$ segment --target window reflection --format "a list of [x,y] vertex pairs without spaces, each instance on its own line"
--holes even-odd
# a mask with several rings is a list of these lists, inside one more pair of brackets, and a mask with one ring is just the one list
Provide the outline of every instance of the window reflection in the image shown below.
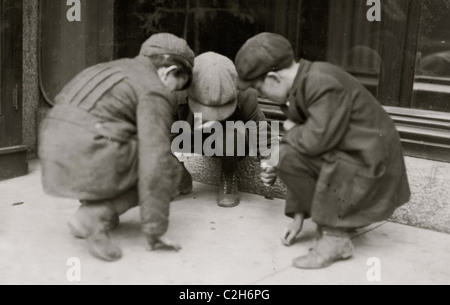
[[423,4],[420,25],[420,30],[417,54],[416,71],[412,108],[427,110],[450,112],[450,0],[423,0]]
[[421,21],[420,38],[418,48],[418,57],[417,76],[430,76],[450,78],[450,0],[424,0]]
[[450,77],[450,50],[448,51],[439,52],[428,55],[422,59],[422,63],[421,68],[419,71],[420,75],[434,76],[443,77]]
[[378,22],[368,22],[366,15],[367,11],[367,6],[364,1],[352,0],[348,1],[336,0],[330,0],[329,27],[327,61],[336,65],[351,73],[356,77],[376,96],[378,93],[378,86],[380,77],[382,73],[382,59],[380,55],[381,41],[381,24]]
[[2,42],[3,38],[3,32],[5,27],[6,29],[6,24],[4,24],[3,11],[3,1],[0,1],[0,118],[3,114],[3,96],[2,91],[4,91],[3,88],[3,79],[2,81],[3,72],[2,70],[4,69],[3,64],[3,53],[2,55],[3,50],[3,46]]
[[2,8],[3,2],[0,2],[0,118],[3,114],[3,95],[1,94],[3,87],[2,74],[3,76],[3,59],[2,61],[3,55],[2,56],[3,47],[2,43],[3,37],[3,12]]

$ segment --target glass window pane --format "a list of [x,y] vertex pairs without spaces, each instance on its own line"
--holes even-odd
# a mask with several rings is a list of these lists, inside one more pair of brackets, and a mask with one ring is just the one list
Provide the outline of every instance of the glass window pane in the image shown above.
[[[208,51],[214,51],[233,58],[241,45],[261,27],[266,27],[266,18],[269,13],[268,4],[257,0],[239,1],[235,0],[229,1],[220,0],[216,1],[196,0],[163,0],[159,1],[141,0],[123,0],[119,4],[123,26],[119,27],[119,57],[126,57],[135,56],[139,50],[142,42],[150,35],[160,32],[168,32],[187,39],[192,49],[198,54]],[[285,12],[280,12],[281,18],[286,18]],[[286,21],[279,23],[284,25]]]
[[327,61],[336,65],[351,73],[358,79],[377,97],[382,62],[380,54],[381,22],[369,22],[367,18],[367,12],[368,8],[365,1],[349,0],[351,1],[331,0],[330,4]]
[[0,1],[0,118],[3,114],[3,93],[1,92],[4,92],[3,87],[3,70],[4,72],[3,65],[3,33],[4,29],[3,20],[3,1]]
[[424,0],[423,5],[421,19],[421,25],[417,56],[416,75],[414,89],[413,108],[450,112],[450,0]]

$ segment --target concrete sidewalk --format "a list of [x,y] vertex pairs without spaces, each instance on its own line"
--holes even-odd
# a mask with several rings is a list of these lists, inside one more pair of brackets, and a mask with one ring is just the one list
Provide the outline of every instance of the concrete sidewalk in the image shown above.
[[[75,284],[68,281],[66,274],[70,268],[67,264],[69,258],[79,258],[81,266],[81,284],[218,285],[303,285],[354,284],[358,285],[381,284],[450,284],[450,235],[415,228],[391,223],[380,223],[359,232],[354,236],[355,254],[351,260],[337,263],[327,269],[315,271],[306,271],[293,268],[290,264],[295,257],[305,254],[314,242],[315,225],[308,221],[296,244],[291,247],[284,247],[279,240],[280,232],[291,221],[283,215],[284,202],[280,200],[267,200],[256,195],[242,194],[242,203],[238,208],[222,209],[215,204],[215,187],[195,183],[194,192],[188,196],[179,198],[172,204],[169,232],[167,236],[181,244],[183,248],[179,253],[165,252],[148,252],[145,239],[139,228],[139,209],[134,209],[121,218],[121,226],[111,235],[122,248],[124,256],[120,262],[106,263],[91,257],[83,241],[71,237],[66,223],[80,205],[75,201],[46,197],[41,188],[39,166],[33,161],[30,175],[0,183],[0,284]],[[381,282],[370,282],[368,278],[374,265],[368,265],[369,258],[376,258],[380,264]]]

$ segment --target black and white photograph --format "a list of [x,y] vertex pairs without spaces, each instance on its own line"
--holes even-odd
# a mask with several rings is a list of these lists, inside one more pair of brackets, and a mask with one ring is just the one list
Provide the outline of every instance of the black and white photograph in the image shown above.
[[450,229],[450,0],[0,0],[0,285],[62,285],[66,286],[115,285],[163,286],[169,289],[172,304],[236,303],[275,304],[284,286],[344,286],[450,285]]

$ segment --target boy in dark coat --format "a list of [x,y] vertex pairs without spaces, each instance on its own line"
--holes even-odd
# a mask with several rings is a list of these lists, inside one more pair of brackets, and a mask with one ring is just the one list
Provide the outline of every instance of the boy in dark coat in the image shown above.
[[[212,123],[219,122],[223,131],[223,141],[216,144],[215,150],[222,156],[215,156],[221,159],[222,165],[217,198],[217,204],[221,207],[230,208],[239,205],[240,201],[236,171],[241,160],[250,155],[250,148],[261,158],[270,156],[270,152],[274,150],[279,141],[277,134],[272,134],[268,125],[264,129],[261,123],[265,122],[265,117],[259,106],[256,90],[250,89],[241,91],[237,89],[237,73],[233,62],[225,56],[212,52],[208,52],[198,56],[195,60],[195,66],[193,70],[193,78],[191,87],[178,95],[178,104],[174,117],[174,121],[180,121],[188,123],[192,133],[198,132],[202,133],[201,138],[203,144],[211,132],[203,132],[202,127]],[[188,194],[192,189],[192,179],[190,174],[185,168],[180,188],[181,194]],[[249,128],[237,128],[233,130],[227,128],[227,122],[234,123],[238,122],[249,123]],[[197,126],[199,131],[194,131],[196,114],[202,116],[202,126]],[[244,147],[238,147],[239,143],[238,136],[245,140]],[[234,145],[233,155],[227,154],[227,148],[231,149],[229,145]],[[249,135],[258,135],[258,139],[253,138]],[[245,153],[240,155],[239,149]],[[174,151],[180,151],[176,146]],[[188,153],[195,152],[189,149]]]
[[185,41],[173,35],[164,33],[151,36],[143,45],[139,56],[133,59],[124,59],[97,65],[83,71],[68,84],[56,98],[56,104],[42,124],[40,132],[39,155],[42,163],[43,185],[46,192],[54,196],[78,199],[83,205],[69,223],[72,233],[77,237],[86,239],[91,253],[96,257],[109,261],[119,260],[122,251],[110,241],[108,232],[118,224],[119,216],[139,204],[141,211],[142,228],[152,249],[163,246],[178,249],[178,246],[163,238],[168,228],[169,205],[176,193],[182,170],[179,163],[171,153],[170,133],[171,115],[174,104],[171,92],[184,89],[190,84],[195,55]]
[[295,260],[294,265],[299,268],[313,269],[326,267],[338,260],[346,259],[352,256],[353,248],[349,232],[389,218],[395,210],[410,199],[410,192],[399,135],[392,120],[378,102],[355,78],[331,64],[319,62],[313,63],[306,60],[295,61],[292,46],[286,38],[276,34],[262,33],[247,41],[237,55],[235,63],[239,74],[240,87],[252,87],[278,104],[289,119],[285,124],[286,134],[280,146],[280,161],[277,167],[263,170],[261,176],[266,185],[272,185],[278,175],[287,186],[286,215],[295,219],[283,233],[282,241],[289,246],[301,231],[304,219],[310,217],[318,226],[319,238],[314,248],[306,255]]

